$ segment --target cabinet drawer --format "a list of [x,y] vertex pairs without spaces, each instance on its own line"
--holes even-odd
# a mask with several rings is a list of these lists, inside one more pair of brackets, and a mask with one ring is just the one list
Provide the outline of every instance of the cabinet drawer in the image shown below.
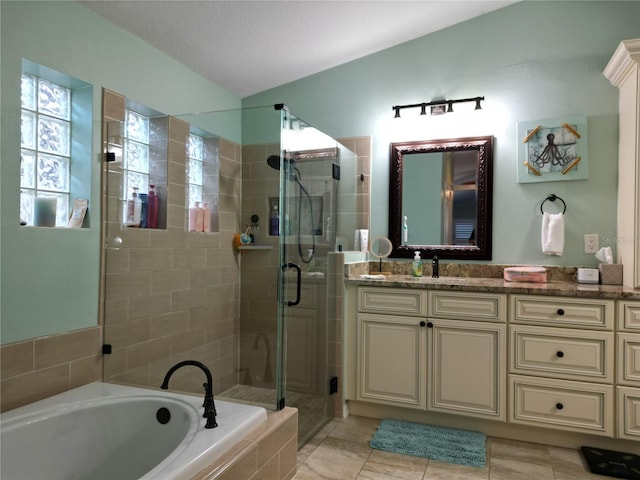
[[579,380],[603,382],[613,382],[613,333],[570,329],[550,328],[520,325],[510,325],[511,373],[515,373],[549,377],[564,378],[571,380]]
[[510,375],[509,379],[512,401],[510,415],[510,422],[560,429],[585,432],[609,436],[613,436],[613,386],[520,376],[516,375]]
[[618,328],[621,330],[627,330],[640,332],[640,302],[624,301],[618,301]]
[[618,369],[618,383],[636,386],[640,386],[640,334],[622,333],[617,333]]
[[555,326],[562,325],[587,328],[612,330],[615,313],[615,302],[611,300],[599,300],[580,298],[522,295],[511,295],[511,321],[518,322],[540,324]]
[[429,291],[428,296],[428,316],[432,317],[462,319],[468,318],[489,321],[506,321],[507,311],[507,304],[506,295],[502,294],[459,292]]
[[640,441],[640,388],[618,387],[617,391],[618,405],[618,426],[617,437]]
[[364,312],[397,314],[404,315],[426,316],[426,291],[417,289],[401,289],[369,287],[360,287],[358,290],[358,310]]

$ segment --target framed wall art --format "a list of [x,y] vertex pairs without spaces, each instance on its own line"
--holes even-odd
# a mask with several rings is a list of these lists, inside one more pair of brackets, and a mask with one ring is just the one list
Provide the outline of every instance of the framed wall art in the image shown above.
[[587,145],[588,121],[586,116],[570,116],[558,118],[523,122],[519,122],[517,126],[517,143],[518,147],[517,158],[517,183],[576,180],[583,180],[588,178],[588,164]]

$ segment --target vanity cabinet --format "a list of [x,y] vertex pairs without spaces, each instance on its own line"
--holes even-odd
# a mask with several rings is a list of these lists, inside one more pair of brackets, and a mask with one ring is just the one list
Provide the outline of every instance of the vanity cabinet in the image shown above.
[[463,292],[452,292],[430,291],[428,295],[428,339],[428,365],[427,374],[428,410],[501,420],[506,420],[506,386],[504,380],[506,376],[506,295]]
[[618,330],[616,334],[617,350],[618,357],[617,362],[618,367],[617,374],[618,431],[619,438],[640,440],[640,302],[626,301],[619,301],[618,306]]
[[511,315],[509,329],[509,343],[510,359],[509,364],[510,422],[610,436],[614,436],[614,391],[613,386],[614,348],[613,323],[615,316],[615,302],[610,300],[539,296],[535,295],[511,295]]
[[426,316],[426,297],[424,291],[380,288],[358,288],[357,336],[357,380],[356,399],[359,400],[422,409],[426,408]]
[[357,295],[357,377],[356,400],[434,411],[504,420],[506,416],[506,324],[506,296],[499,294],[480,294],[457,292],[427,292],[423,290],[359,287]]

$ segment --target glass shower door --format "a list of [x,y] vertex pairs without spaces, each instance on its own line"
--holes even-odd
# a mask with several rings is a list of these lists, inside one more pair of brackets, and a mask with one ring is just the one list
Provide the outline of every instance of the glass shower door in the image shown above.
[[299,445],[303,445],[310,437],[334,416],[334,397],[329,393],[336,373],[332,348],[335,335],[335,316],[329,308],[328,267],[330,253],[335,251],[337,183],[339,176],[338,150],[335,140],[313,128],[287,111],[282,109],[282,123],[280,162],[280,260],[279,321],[282,343],[282,370],[281,394],[285,405],[295,407],[299,410],[298,425]]

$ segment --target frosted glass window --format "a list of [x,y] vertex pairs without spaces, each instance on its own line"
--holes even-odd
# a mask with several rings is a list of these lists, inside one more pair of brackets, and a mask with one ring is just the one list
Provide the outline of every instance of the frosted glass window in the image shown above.
[[61,155],[69,156],[70,152],[70,123],[54,119],[50,117],[42,116],[38,116],[38,150]]
[[35,150],[36,146],[36,114],[27,110],[23,110],[21,116],[21,147]]
[[65,157],[42,154],[38,155],[37,172],[37,183],[40,189],[44,189],[52,191],[65,192],[69,191],[69,158]]
[[149,145],[149,118],[145,116],[132,111],[128,109],[126,119],[126,135],[129,139]]
[[40,78],[38,82],[38,112],[66,120],[70,120],[71,91],[67,88],[62,87],[52,82]]
[[125,140],[125,148],[124,152],[125,156],[125,168],[128,170],[133,170],[138,172],[147,173],[149,172],[149,145],[142,144],[135,141]]
[[188,196],[188,203],[189,207],[195,207],[197,202],[203,203],[202,192],[204,164],[204,141],[203,137],[191,133],[188,138],[187,153],[188,157],[187,172]]
[[21,102],[22,108],[24,108],[32,110],[36,110],[36,81],[37,81],[35,76],[23,73],[21,81]]
[[123,198],[124,201],[132,198],[134,192],[141,193],[145,193],[149,191],[150,155],[150,138],[149,134],[150,124],[150,118],[132,110],[126,110],[126,117],[123,150],[124,193]]
[[21,150],[21,187],[33,189],[36,187],[35,176],[35,159],[36,157],[35,152],[28,150]]
[[72,95],[71,89],[35,75],[23,72],[21,80],[21,148],[20,171],[20,222],[32,226],[34,202],[35,197],[56,197],[56,226],[66,226],[68,220],[70,188],[72,124],[70,120]]

